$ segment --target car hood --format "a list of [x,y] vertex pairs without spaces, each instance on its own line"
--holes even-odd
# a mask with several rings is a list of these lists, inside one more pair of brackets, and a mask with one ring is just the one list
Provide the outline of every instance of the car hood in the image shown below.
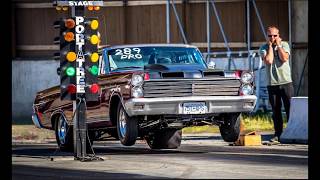
[[144,71],[149,73],[151,79],[174,78],[201,78],[205,77],[209,75],[217,75],[222,76],[224,75],[222,70],[215,70],[213,71],[206,68],[201,65],[169,65],[169,66],[158,64],[151,64],[153,65],[148,65],[144,67]]

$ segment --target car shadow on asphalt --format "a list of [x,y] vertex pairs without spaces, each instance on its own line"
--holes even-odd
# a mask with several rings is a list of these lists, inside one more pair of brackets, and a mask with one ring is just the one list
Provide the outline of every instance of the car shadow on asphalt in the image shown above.
[[[255,164],[268,164],[276,160],[278,165],[282,165],[299,164],[306,167],[308,163],[308,153],[307,149],[296,150],[294,149],[272,149],[255,147],[233,146],[229,146],[228,144],[222,145],[215,145],[183,144],[177,149],[167,150],[169,149],[155,150],[151,149],[148,147],[140,144],[129,147],[118,146],[118,144],[114,145],[98,146],[94,146],[95,155],[91,154],[86,154],[89,156],[100,157],[107,161],[109,157],[126,155],[133,156],[139,156],[143,158],[155,158],[168,157],[177,158],[181,157],[186,158],[208,161],[222,161],[243,162]],[[12,157],[17,157],[36,158],[45,159],[49,161],[55,161],[60,158],[64,159],[66,158],[71,160],[74,159],[74,152],[61,152],[58,148],[43,146],[40,147],[35,145],[24,148],[24,147],[13,149],[12,153]]]
[[[130,155],[135,154],[139,155],[144,154],[142,155],[151,154],[173,154],[194,153],[200,153],[198,152],[185,152],[181,151],[178,149],[151,149],[147,147],[139,147],[135,146],[129,147],[118,147],[102,146],[98,146],[100,147],[95,147],[93,148],[94,152],[94,154],[105,155]],[[72,152],[63,152],[61,151],[57,148],[52,148],[45,147],[41,148],[26,148],[28,149],[20,148],[12,150],[12,156],[15,157],[23,157],[38,158],[49,159],[53,157],[58,157],[62,156],[64,157],[68,156],[69,157],[73,157],[75,154]],[[92,150],[91,152],[87,152],[88,155],[93,155]]]
[[[151,154],[174,153],[181,153],[181,151],[174,149],[163,149],[159,150],[155,149],[151,149],[146,145],[140,145],[142,144],[136,145],[130,147],[126,146],[122,146],[117,140],[109,139],[105,141],[98,141],[94,143],[99,145],[103,144],[105,146],[99,147],[94,146],[94,152],[97,153],[124,153],[133,154],[137,153],[138,154],[142,153]],[[31,156],[35,155],[50,156],[68,156],[73,155],[73,152],[62,152],[58,147],[54,145],[54,142],[51,142],[51,144],[47,146],[42,145],[38,144],[32,144],[28,145],[24,144],[16,145],[14,146],[19,147],[12,150],[12,155],[27,155]],[[183,136],[182,141],[187,141],[191,140],[195,141],[212,140],[219,140],[224,141],[220,135],[202,136],[196,135],[194,136],[190,135],[187,136]],[[271,133],[266,135],[262,135],[262,141],[266,141],[272,138]],[[108,142],[112,142],[112,145],[108,145]],[[116,146],[114,145],[117,141]]]
[[[255,151],[262,152],[267,150],[264,148],[254,147],[232,146],[226,142],[223,141],[221,135],[204,136],[194,135],[196,136],[189,135],[191,136],[184,136],[181,146],[178,149],[150,149],[146,143],[140,140],[136,145],[132,146],[123,146],[117,141],[113,140],[105,141],[101,141],[95,142],[93,148],[93,152],[88,150],[87,154],[95,154],[104,156],[111,155],[131,155],[138,154],[136,155],[169,154],[198,154],[212,152],[237,152],[240,150],[246,152],[251,152]],[[49,159],[53,157],[74,157],[74,152],[63,152],[53,143],[47,145],[35,144],[24,145],[26,144],[15,145],[12,151],[12,157],[17,156],[15,157],[23,156],[35,158],[40,158]],[[210,141],[216,141],[220,142],[213,145],[197,144],[196,141],[202,142],[207,140]],[[262,141],[268,141],[272,138],[272,134],[261,134]],[[276,149],[271,150],[276,153],[292,153],[288,150]],[[298,153],[299,154],[305,154],[305,149],[300,152],[296,150],[292,154]],[[192,141],[196,144],[183,144],[187,141]],[[183,146],[188,148],[188,150],[183,150]]]

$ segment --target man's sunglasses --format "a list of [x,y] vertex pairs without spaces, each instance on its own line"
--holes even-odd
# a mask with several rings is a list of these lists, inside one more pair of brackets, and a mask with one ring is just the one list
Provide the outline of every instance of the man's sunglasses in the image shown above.
[[273,37],[271,36],[276,37],[279,35],[268,35],[268,37]]

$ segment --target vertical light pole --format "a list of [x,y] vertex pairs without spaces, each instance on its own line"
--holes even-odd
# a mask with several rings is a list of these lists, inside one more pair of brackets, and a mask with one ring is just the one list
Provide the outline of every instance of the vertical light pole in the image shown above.
[[169,43],[170,43],[170,0],[167,0],[166,9],[166,42]]
[[211,34],[210,19],[210,8],[209,1],[207,0],[206,3],[206,12],[207,28],[207,53],[208,53],[206,57],[206,61],[208,57],[210,52],[211,52],[211,39],[210,34],[211,36],[210,32]]

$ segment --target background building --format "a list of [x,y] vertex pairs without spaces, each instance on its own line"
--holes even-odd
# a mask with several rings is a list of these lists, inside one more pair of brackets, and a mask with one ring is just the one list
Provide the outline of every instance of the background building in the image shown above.
[[[146,43],[186,43],[198,46],[203,53],[227,51],[226,42],[231,51],[242,51],[257,50],[265,41],[263,30],[270,25],[275,25],[279,27],[282,39],[290,43],[292,50],[291,63],[296,96],[308,96],[308,90],[308,14],[308,0],[215,0],[212,6],[211,0],[176,0],[172,1],[164,0],[105,0],[102,8],[97,12],[85,11],[86,16],[98,16],[102,25],[99,29],[102,39],[102,45],[108,44],[112,45],[121,44]],[[58,45],[53,45],[53,39],[58,33],[58,29],[53,29],[53,22],[61,17],[67,17],[70,13],[66,11],[56,11],[50,0],[12,0],[12,7],[12,83],[12,114],[14,120],[31,119],[32,103],[37,91],[59,84],[60,79],[55,70],[59,65],[59,61],[53,60],[53,53],[58,50]],[[206,10],[209,5],[209,11]]]

